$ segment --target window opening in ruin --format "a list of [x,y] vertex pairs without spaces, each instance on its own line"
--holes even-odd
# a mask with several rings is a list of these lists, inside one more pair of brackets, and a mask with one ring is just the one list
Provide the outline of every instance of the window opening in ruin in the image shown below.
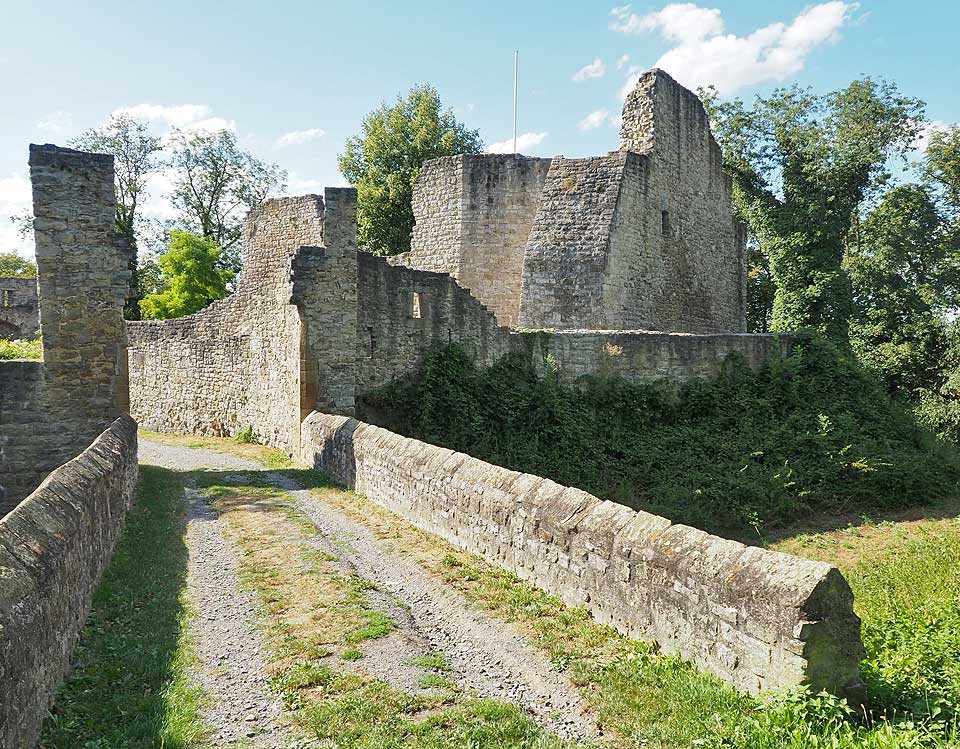
[[421,311],[421,292],[413,292],[412,303],[412,308],[411,313],[413,318],[417,319],[421,319],[422,316]]
[[671,231],[670,216],[668,211],[665,210],[661,212],[662,234],[664,237],[668,237],[671,235]]
[[374,354],[376,346],[375,338],[373,332],[373,327],[367,327],[368,345],[368,357],[372,358]]
[[5,307],[11,307],[12,303],[11,292],[5,289],[6,290],[2,290],[2,301],[0,301],[0,306]]

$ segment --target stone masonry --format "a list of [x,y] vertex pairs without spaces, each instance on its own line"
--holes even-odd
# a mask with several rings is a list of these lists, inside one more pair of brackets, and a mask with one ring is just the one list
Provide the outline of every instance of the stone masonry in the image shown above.
[[344,417],[314,413],[303,424],[301,460],[445,540],[505,568],[632,637],[656,641],[665,652],[674,652],[743,689],[755,692],[807,684],[848,697],[856,704],[864,698],[858,663],[863,656],[859,620],[852,608],[853,595],[836,567],[725,540],[654,515],[618,505],[540,477],[518,473]]
[[36,278],[22,278],[0,277],[0,339],[25,339],[34,338],[39,332],[39,305]]
[[112,157],[55,147],[30,145],[30,155],[40,312],[43,337],[43,361],[0,362],[0,514],[5,513],[34,489],[43,477],[84,450],[113,420],[128,410],[128,394],[125,327],[121,313],[129,286],[129,246],[114,230],[114,178]]
[[742,234],[733,215],[730,179],[722,172],[722,159],[700,100],[659,69],[645,73],[624,104],[620,149],[605,156],[581,159],[538,159],[515,155],[458,156],[434,160],[424,166],[414,194],[415,224],[411,251],[389,260],[414,269],[449,273],[495,314],[501,326],[535,329],[609,329],[709,333],[745,331],[745,275]]

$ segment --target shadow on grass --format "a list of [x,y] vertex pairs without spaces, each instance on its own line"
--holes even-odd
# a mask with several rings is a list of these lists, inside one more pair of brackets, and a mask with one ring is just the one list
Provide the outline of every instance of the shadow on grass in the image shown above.
[[200,719],[201,692],[189,686],[184,672],[191,656],[184,632],[187,613],[183,593],[186,582],[188,554],[184,536],[183,475],[156,466],[141,466],[136,499],[110,564],[94,596],[93,607],[73,656],[74,669],[59,690],[43,730],[41,748],[107,747],[184,749],[197,746],[205,731]]

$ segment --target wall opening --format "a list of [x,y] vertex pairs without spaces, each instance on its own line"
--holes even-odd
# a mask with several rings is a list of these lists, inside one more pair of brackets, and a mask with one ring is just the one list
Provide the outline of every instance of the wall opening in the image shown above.
[[671,236],[671,227],[670,216],[669,211],[663,210],[661,213],[661,226],[662,236],[667,237]]
[[0,292],[0,306],[5,307],[12,307],[12,291],[5,289]]
[[421,306],[422,296],[421,292],[413,292],[412,301],[411,316],[415,319],[422,319],[422,308]]

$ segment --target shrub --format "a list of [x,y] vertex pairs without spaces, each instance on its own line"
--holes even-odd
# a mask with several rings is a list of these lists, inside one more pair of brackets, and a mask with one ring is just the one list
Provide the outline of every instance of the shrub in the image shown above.
[[667,382],[635,383],[608,377],[588,378],[572,387],[554,364],[540,380],[528,362],[511,356],[488,370],[478,370],[463,350],[453,346],[429,353],[416,373],[361,398],[361,415],[389,429],[510,468],[545,476],[619,502],[717,532],[739,534],[750,528],[815,512],[835,513],[892,508],[939,499],[955,489],[960,470],[956,454],[923,429],[845,351],[818,337],[802,343],[786,360],[774,360],[753,372],[739,359],[729,358],[716,378],[679,384]]

